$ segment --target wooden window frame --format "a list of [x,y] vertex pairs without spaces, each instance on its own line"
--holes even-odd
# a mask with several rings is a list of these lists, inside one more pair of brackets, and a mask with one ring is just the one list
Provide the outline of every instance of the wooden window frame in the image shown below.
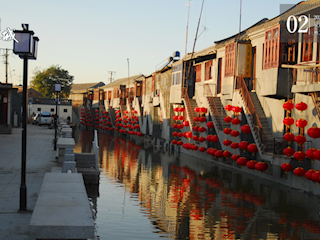
[[312,61],[313,55],[313,47],[314,31],[314,27],[311,27],[309,31],[311,32],[309,33],[303,33],[302,36],[301,53],[301,62],[307,62]]
[[195,82],[201,82],[201,64],[196,65],[194,66],[195,78]]
[[270,28],[265,31],[265,40],[264,44],[263,61],[263,70],[268,69],[275,68],[279,67],[280,46],[280,25],[277,25],[277,26]]
[[235,74],[235,69],[236,51],[236,42],[229,44],[225,46],[225,75],[223,76],[227,77],[234,76]]
[[206,62],[205,65],[205,80],[212,80],[212,70],[213,60]]

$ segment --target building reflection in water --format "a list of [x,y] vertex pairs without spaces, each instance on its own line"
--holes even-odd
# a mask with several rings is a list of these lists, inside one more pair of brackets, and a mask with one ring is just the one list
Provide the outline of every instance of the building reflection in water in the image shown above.
[[[136,142],[100,133],[99,137],[101,174],[105,176],[100,179],[100,191],[104,184],[118,184],[131,199],[138,202],[139,214],[142,216],[133,215],[131,222],[137,221],[141,216],[149,218],[152,228],[153,238],[164,237],[179,239],[314,239],[320,239],[319,204],[319,197],[306,194],[287,187],[217,165],[213,162],[206,162],[187,155],[168,154],[163,152],[144,149]],[[104,214],[103,208],[110,208],[107,197],[105,202],[99,202],[99,190],[94,201],[92,200],[96,215],[99,234],[102,240],[104,235],[116,230],[107,226],[116,220]],[[78,144],[82,146],[81,151],[91,151],[92,134],[81,130]],[[123,203],[123,212],[130,212],[130,206]],[[138,240],[146,236],[136,236]],[[119,202],[124,201],[122,198],[117,200]],[[101,195],[107,193],[101,191]],[[118,225],[121,227],[121,220]]]

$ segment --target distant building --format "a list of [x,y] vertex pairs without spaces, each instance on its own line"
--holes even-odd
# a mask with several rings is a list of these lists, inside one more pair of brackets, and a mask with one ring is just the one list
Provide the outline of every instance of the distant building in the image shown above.
[[11,116],[12,108],[11,104],[12,94],[12,84],[4,84],[0,83],[0,133],[11,133],[11,127],[12,129],[11,120]]
[[84,104],[84,100],[87,96],[88,90],[91,89],[95,89],[105,85],[103,82],[99,82],[97,83],[90,83],[76,84],[72,84],[72,87],[70,92],[69,99],[72,100],[72,105],[76,107],[82,106]]
[[[28,87],[27,90],[27,98],[42,98],[43,96],[43,94],[37,91],[31,87]],[[14,86],[14,88],[17,88],[17,92],[22,98],[23,90],[23,86]]]

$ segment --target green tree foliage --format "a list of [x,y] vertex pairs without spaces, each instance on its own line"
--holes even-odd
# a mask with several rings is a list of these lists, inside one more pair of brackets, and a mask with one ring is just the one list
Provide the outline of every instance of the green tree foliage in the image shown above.
[[33,80],[31,82],[31,87],[43,94],[44,97],[49,98],[55,98],[56,94],[55,89],[55,83],[60,83],[61,85],[61,92],[59,93],[59,97],[62,98],[68,98],[71,88],[73,81],[73,76],[70,76],[67,70],[62,69],[61,66],[55,65],[53,65],[48,68],[42,71],[38,69],[35,69],[34,74]]

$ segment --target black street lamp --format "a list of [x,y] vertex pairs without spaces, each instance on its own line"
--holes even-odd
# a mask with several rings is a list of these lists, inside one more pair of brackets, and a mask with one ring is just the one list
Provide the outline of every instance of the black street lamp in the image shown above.
[[27,205],[27,198],[26,175],[26,167],[27,145],[27,126],[26,122],[27,118],[27,96],[28,74],[28,59],[36,60],[37,56],[37,51],[39,38],[33,36],[34,32],[28,30],[28,24],[22,24],[23,30],[14,30],[15,37],[14,41],[13,52],[23,59],[23,97],[22,106],[23,110],[22,117],[22,125],[23,129],[22,134],[22,140],[21,163],[21,173],[20,196],[20,211],[26,211]]
[[57,148],[57,126],[58,114],[57,109],[59,98],[59,93],[61,90],[61,85],[60,83],[56,83],[55,85],[56,99],[56,113],[54,119],[55,131],[54,146],[54,150],[58,149]]

